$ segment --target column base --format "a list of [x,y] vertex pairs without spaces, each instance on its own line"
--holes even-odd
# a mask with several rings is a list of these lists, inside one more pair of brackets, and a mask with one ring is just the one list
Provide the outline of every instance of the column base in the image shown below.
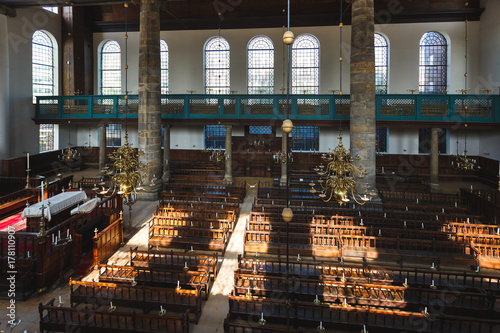
[[163,186],[163,183],[157,185],[153,187],[149,190],[141,191],[138,192],[138,200],[147,201],[155,201],[159,199],[159,193],[160,193]]
[[437,183],[429,183],[429,188],[428,188],[431,193],[442,193],[442,190],[439,184]]

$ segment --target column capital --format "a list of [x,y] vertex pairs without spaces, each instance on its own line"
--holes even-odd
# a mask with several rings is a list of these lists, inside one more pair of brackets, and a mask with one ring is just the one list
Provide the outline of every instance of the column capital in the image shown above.
[[231,130],[232,129],[232,125],[223,125],[227,131],[228,129]]

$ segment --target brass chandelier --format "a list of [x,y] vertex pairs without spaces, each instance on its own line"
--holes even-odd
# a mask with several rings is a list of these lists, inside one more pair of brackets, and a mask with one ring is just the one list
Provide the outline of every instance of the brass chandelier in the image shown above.
[[273,160],[276,164],[280,164],[293,163],[293,154],[291,151],[287,153],[280,150],[275,154],[273,156]]
[[[313,182],[310,183],[311,188],[310,192],[324,201],[328,202],[334,199],[342,205],[349,202],[352,198],[358,204],[363,205],[377,194],[370,190],[369,185],[361,183],[368,173],[366,169],[360,168],[355,165],[361,158],[357,155],[353,158],[350,152],[344,148],[342,141],[342,135],[338,136],[339,142],[338,146],[328,153],[322,154],[322,159],[327,163],[326,167],[322,165],[315,167],[314,170],[319,176],[318,184],[320,189],[315,188],[316,184]],[[358,187],[363,187],[364,191],[359,191]]]
[[220,149],[213,149],[211,150],[210,161],[216,162],[214,163],[217,164],[217,165],[223,163],[227,158],[226,151],[219,148]]

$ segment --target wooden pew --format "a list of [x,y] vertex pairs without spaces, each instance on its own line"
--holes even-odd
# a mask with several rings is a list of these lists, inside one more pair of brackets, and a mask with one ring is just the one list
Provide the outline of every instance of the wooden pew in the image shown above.
[[112,302],[114,306],[120,307],[141,309],[145,315],[149,311],[154,310],[158,311],[161,306],[171,312],[179,312],[184,313],[187,311],[193,315],[193,321],[197,324],[201,314],[201,309],[202,301],[200,292],[196,290],[150,287],[142,285],[133,286],[113,283],[77,281],[70,279],[69,285],[71,290],[70,303],[72,308],[79,304],[87,304],[92,305],[93,309],[103,306],[105,309]]
[[175,270],[183,270],[187,266],[191,270],[208,271],[212,277],[217,276],[218,268],[218,256],[217,252],[212,255],[206,255],[186,253],[176,253],[172,251],[142,251],[130,248],[130,260],[131,266],[144,267],[161,268]]
[[40,322],[40,332],[46,332],[50,331],[63,332],[81,330],[84,332],[107,333],[134,332],[144,333],[155,332],[189,333],[189,322],[188,324],[189,310],[182,314],[150,315],[131,313],[117,312],[109,312],[108,310],[98,311],[91,310],[87,306],[83,309],[79,309],[64,307],[59,307],[54,305],[54,298],[44,305],[41,302],[38,307]]

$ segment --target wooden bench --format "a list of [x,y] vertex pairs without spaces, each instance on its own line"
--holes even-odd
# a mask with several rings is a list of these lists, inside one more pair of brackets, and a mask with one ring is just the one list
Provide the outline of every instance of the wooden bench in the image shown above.
[[54,298],[44,305],[41,302],[38,307],[40,322],[40,331],[43,332],[55,331],[60,332],[66,332],[76,330],[81,330],[84,332],[107,333],[134,332],[144,333],[153,332],[189,333],[189,322],[188,324],[189,311],[179,315],[175,314],[167,314],[163,316],[156,315],[149,315],[121,312],[109,312],[108,310],[98,311],[91,310],[87,307],[80,309],[64,307],[59,307],[54,305]]
[[92,305],[93,309],[103,306],[105,309],[112,302],[114,306],[128,308],[134,308],[141,309],[145,315],[147,311],[155,310],[158,311],[162,307],[171,312],[178,312],[185,313],[187,310],[193,317],[193,321],[197,323],[201,315],[201,308],[202,302],[201,295],[198,290],[191,290],[183,289],[150,287],[146,286],[135,286],[111,283],[97,282],[76,281],[70,279],[69,283],[71,291],[70,302],[72,308],[79,304],[87,304]]

